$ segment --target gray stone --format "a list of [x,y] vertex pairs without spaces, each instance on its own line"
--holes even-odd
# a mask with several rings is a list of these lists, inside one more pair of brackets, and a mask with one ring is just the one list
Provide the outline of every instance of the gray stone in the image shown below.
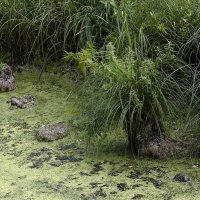
[[0,71],[0,92],[5,92],[13,90],[16,88],[16,84],[14,76],[12,74],[12,70],[10,66],[5,64],[5,65]]
[[43,125],[39,130],[36,136],[39,141],[52,141],[60,139],[68,135],[68,133],[67,129],[65,125],[61,123],[57,123],[55,124]]
[[174,181],[183,182],[187,182],[191,183],[192,179],[191,181],[191,178],[189,177],[190,176],[185,173],[180,173],[176,175],[173,179]]
[[5,77],[0,77],[0,91],[3,92],[11,91],[15,89],[16,87],[15,78],[12,76],[7,76]]
[[174,150],[175,150],[175,142],[172,140],[166,137],[157,137],[155,136],[146,141],[139,150],[139,155],[160,159],[163,159],[168,157],[172,155]]
[[7,65],[9,64],[4,64],[0,71],[0,77],[11,76],[13,75],[11,66]]
[[11,105],[11,107],[15,107],[19,108],[24,109],[36,104],[36,100],[35,99],[31,94],[28,94],[21,97],[17,96],[15,96],[11,97],[10,101],[9,101]]

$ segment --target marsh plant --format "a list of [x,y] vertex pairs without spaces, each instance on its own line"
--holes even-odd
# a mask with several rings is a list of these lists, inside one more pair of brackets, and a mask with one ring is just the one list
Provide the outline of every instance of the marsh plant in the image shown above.
[[81,49],[80,51],[76,53],[70,52],[66,52],[64,56],[65,61],[69,63],[74,63],[79,69],[84,76],[85,77],[92,71],[96,68],[98,64],[97,60],[98,56],[98,52],[97,51],[92,44],[88,42],[86,47]]
[[108,22],[105,20],[106,16],[106,8],[101,1],[93,1],[89,0],[87,1],[79,0],[75,1],[69,0],[35,0],[31,1],[21,0],[2,0],[0,4],[0,34],[1,44],[0,42],[1,51],[4,52],[10,51],[12,62],[20,62],[43,56],[43,57],[61,58],[66,50],[72,51],[76,51],[87,44],[87,42],[93,43],[94,41],[98,41],[99,45],[103,45],[103,39],[109,29]]
[[149,57],[153,56],[154,50],[160,45],[167,44],[169,40],[175,45],[180,57],[189,62],[193,62],[198,60],[199,46],[199,25],[200,21],[199,10],[199,0],[181,0],[166,0],[168,1],[154,0],[147,1],[145,0],[138,1],[126,0],[128,1],[112,0],[78,0],[74,1],[70,0],[35,0],[31,1],[21,0],[2,0],[0,4],[0,36],[1,42],[0,44],[1,52],[10,52],[13,62],[25,61],[42,56],[51,57],[53,59],[62,57],[65,51],[71,51],[75,52],[85,47],[88,42],[100,48],[109,42],[115,43],[117,52],[123,52],[124,47],[128,46],[134,49],[136,43],[144,38],[138,37],[140,32],[143,32],[150,42]]
[[115,48],[110,42],[106,47],[106,51],[102,54],[106,55],[99,64],[99,67],[94,69],[94,71],[88,76],[84,86],[84,94],[85,100],[83,105],[90,120],[89,126],[92,132],[98,133],[107,130],[115,124],[119,123],[123,126],[127,133],[130,147],[134,152],[137,152],[139,142],[146,139],[151,136],[157,136],[159,137],[166,134],[164,124],[165,118],[166,116],[176,112],[182,105],[187,91],[190,86],[190,78],[188,74],[192,74],[192,69],[186,64],[177,58],[174,53],[173,48],[170,43],[157,51],[157,55],[154,59],[137,57],[137,53],[130,49],[127,49],[127,52],[119,58],[116,54]]

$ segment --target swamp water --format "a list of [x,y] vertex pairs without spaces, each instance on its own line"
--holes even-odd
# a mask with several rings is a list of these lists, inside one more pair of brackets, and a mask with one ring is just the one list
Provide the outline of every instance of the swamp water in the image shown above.
[[[140,199],[179,199],[196,200],[200,199],[200,160],[191,158],[175,159],[175,158],[163,161],[147,159],[136,159],[126,154],[126,141],[122,133],[119,131],[107,137],[100,139],[98,143],[91,141],[91,148],[86,147],[88,140],[84,131],[74,128],[74,125],[79,114],[76,105],[78,98],[76,94],[79,87],[71,80],[65,76],[60,77],[52,72],[42,74],[40,81],[37,80],[41,73],[35,69],[31,69],[16,75],[17,85],[17,90],[7,93],[0,93],[0,199],[15,200],[79,200],[106,199],[111,200],[119,199],[123,200]],[[56,123],[61,122],[68,124],[70,130],[69,135],[62,139],[52,142],[41,142],[37,141],[35,136],[39,127],[44,124]],[[12,96],[26,94],[31,94],[36,98],[37,104],[27,109],[9,109],[9,105],[7,102]],[[192,184],[176,182],[172,180],[175,175],[181,172],[188,173],[193,179]]]

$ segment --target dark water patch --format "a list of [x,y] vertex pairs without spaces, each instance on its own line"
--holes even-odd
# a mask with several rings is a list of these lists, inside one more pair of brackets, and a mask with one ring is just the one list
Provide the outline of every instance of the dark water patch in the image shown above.
[[91,188],[96,188],[102,183],[95,182],[91,182],[90,184]]
[[90,176],[92,175],[88,173],[83,171],[80,171],[80,175],[83,176]]
[[53,152],[49,149],[45,147],[42,148],[30,153],[27,157],[27,160],[32,162],[32,166],[31,164],[30,168],[38,168],[42,167],[44,163],[46,163],[51,160]]
[[19,130],[22,129],[26,129],[24,130],[29,129],[33,128],[31,126],[31,125],[24,121],[17,121],[13,122],[10,122],[9,125],[10,128],[18,128]]
[[63,144],[65,145],[61,145],[57,147],[58,152],[59,151],[66,152],[69,150],[77,149],[76,145],[74,144]]
[[143,171],[143,173],[147,175],[152,174],[157,174],[158,177],[159,175],[162,176],[166,174],[167,172],[165,168],[161,166],[157,167],[155,167],[145,168]]
[[113,176],[118,176],[120,173],[117,171],[116,171],[113,170],[109,172],[108,175]]
[[129,189],[129,185],[128,187],[127,183],[121,183],[117,184],[117,186],[118,190],[123,191],[127,191],[125,190]]
[[[117,166],[120,164],[109,162],[109,165],[110,163],[113,167],[114,166],[110,171],[109,173],[108,171],[108,175],[111,176],[117,176],[122,173],[125,172],[123,171],[127,169],[128,168],[124,165],[120,166],[121,167]],[[118,169],[115,168],[116,165]]]
[[134,184],[136,185],[131,185],[130,189],[131,187],[131,189],[135,189],[139,187],[142,187],[144,185],[140,184]]
[[86,196],[83,194],[81,195],[81,199],[84,200],[95,200],[100,198],[101,199],[106,197],[107,195],[107,193],[103,190],[104,189],[100,187],[99,189],[92,193]]
[[69,155],[58,155],[56,158],[56,160],[60,160],[63,164],[69,162],[79,162],[83,160],[83,158],[78,158],[72,155],[68,156]]
[[59,167],[63,164],[60,162],[52,162],[48,164],[52,166],[55,167]]
[[10,141],[12,137],[10,135],[4,136],[5,135],[0,135],[0,142],[4,142],[3,143],[5,146],[5,142],[9,142]]
[[[43,147],[37,150],[32,151],[27,157],[27,161],[33,162],[32,163],[31,168],[38,168],[42,167],[44,163],[50,165],[54,167],[60,167],[60,166],[70,162],[71,163],[81,162],[84,159],[78,154],[80,153],[76,153],[76,156],[75,156],[71,154],[72,152],[70,148],[70,152],[65,152],[65,149],[68,149],[69,151],[69,147],[73,147],[70,145],[62,145],[57,148],[57,150],[53,150],[49,149],[50,148]],[[60,151],[58,151],[59,148]],[[74,145],[73,146],[74,148]]]
[[153,178],[149,177],[141,177],[140,179],[145,181],[147,184],[151,183],[155,186],[154,187],[159,189],[163,186],[163,182],[161,180],[157,180]]
[[91,170],[90,174],[96,174],[104,169],[101,165],[103,164],[100,162],[98,163],[97,163],[93,165],[93,169]]
[[56,158],[56,160],[59,160],[64,164],[68,162],[79,162],[83,160],[85,155],[85,151],[81,148],[79,148],[73,143],[71,144],[67,144],[61,145],[57,147],[57,153],[55,154]]
[[132,198],[132,200],[136,200],[143,199],[145,196],[142,194],[135,194]]
[[110,194],[112,195],[116,195],[118,193],[115,191],[111,191]]
[[135,171],[131,171],[127,177],[132,179],[136,179],[140,178],[141,175],[142,177],[143,173],[143,172],[139,170],[133,170]]
[[44,157],[36,159],[32,161],[32,166],[31,164],[30,168],[39,168],[43,166],[43,164],[48,162],[51,158],[51,156],[46,156],[48,157]]
[[105,184],[98,182],[93,182],[89,183],[89,184],[92,189],[97,188],[97,187],[102,188],[106,187],[107,189],[108,185],[109,184]]
[[52,150],[45,147],[43,147],[33,152],[31,152],[27,158],[27,160],[32,160],[39,157],[40,156],[45,154],[49,155],[49,156],[53,154]]
[[37,192],[42,193],[46,192],[49,193],[60,193],[64,195],[68,193],[69,187],[65,185],[65,183],[61,181],[60,181],[56,183],[51,183],[47,180],[43,181],[36,181],[35,184],[39,189],[39,191]]
[[119,169],[112,168],[110,172],[108,172],[108,175],[113,176],[117,176],[122,173],[123,173],[124,169],[125,170],[123,166],[121,167],[117,168]]

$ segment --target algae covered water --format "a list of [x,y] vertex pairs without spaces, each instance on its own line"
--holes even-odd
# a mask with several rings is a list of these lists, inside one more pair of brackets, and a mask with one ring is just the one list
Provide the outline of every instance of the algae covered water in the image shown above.
[[[200,199],[200,160],[191,158],[175,159],[176,158],[161,161],[148,159],[137,159],[131,156],[126,153],[126,139],[122,131],[116,130],[114,134],[92,140],[89,149],[87,134],[82,130],[75,127],[76,123],[81,117],[76,105],[79,100],[77,93],[79,86],[65,75],[61,76],[55,74],[53,70],[47,73],[41,74],[36,68],[26,70],[20,74],[16,74],[17,86],[17,90],[6,93],[0,93],[0,172],[1,176],[0,181],[0,199],[26,200],[30,199],[37,200],[67,200],[114,199],[187,199],[196,200]],[[41,142],[37,141],[36,136],[38,128],[45,124],[54,123],[59,122],[66,124],[69,128],[69,135],[62,139],[52,142]],[[12,96],[25,94],[32,94],[36,99],[36,104],[27,109],[10,109],[7,102]],[[180,172],[188,173],[192,179],[192,184],[175,182],[173,181],[173,177]]]

